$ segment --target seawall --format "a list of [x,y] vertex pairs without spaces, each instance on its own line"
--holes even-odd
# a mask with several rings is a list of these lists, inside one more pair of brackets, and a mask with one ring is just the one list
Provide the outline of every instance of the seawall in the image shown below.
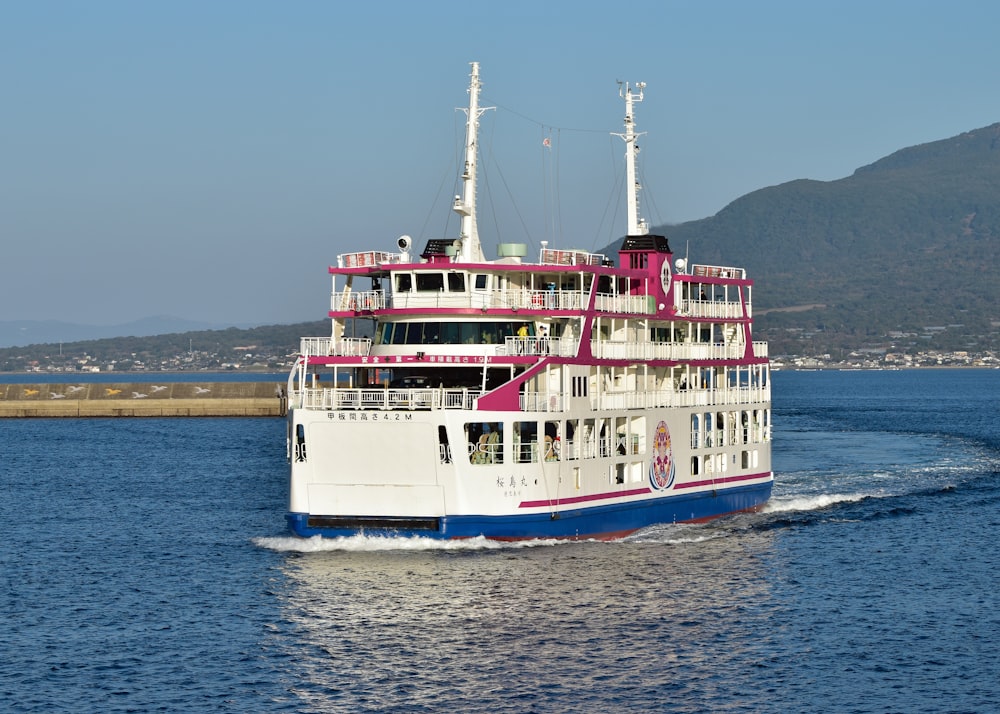
[[61,417],[268,417],[285,416],[288,401],[284,398],[284,384],[275,382],[137,383],[81,383],[74,384],[0,384],[0,418]]

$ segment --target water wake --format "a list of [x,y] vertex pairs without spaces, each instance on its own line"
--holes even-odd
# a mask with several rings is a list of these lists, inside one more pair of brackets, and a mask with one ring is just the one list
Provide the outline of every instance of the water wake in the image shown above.
[[879,494],[852,493],[854,494],[824,494],[804,496],[800,495],[795,495],[783,497],[773,497],[761,512],[766,514],[796,512],[810,512],[825,509],[837,504],[857,502],[870,497],[879,497]]
[[252,542],[259,547],[280,552],[306,553],[329,552],[374,552],[397,551],[481,551],[502,550],[555,545],[571,541],[551,540],[498,541],[480,537],[456,540],[446,540],[418,537],[373,536],[360,534],[348,537],[326,538],[319,536],[304,538],[292,536],[253,537]]

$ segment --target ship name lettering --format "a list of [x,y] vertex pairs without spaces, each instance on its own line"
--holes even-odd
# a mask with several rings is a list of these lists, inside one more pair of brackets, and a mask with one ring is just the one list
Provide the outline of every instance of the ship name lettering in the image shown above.
[[397,421],[413,421],[413,414],[367,412],[331,412],[326,413],[329,420],[358,422]]

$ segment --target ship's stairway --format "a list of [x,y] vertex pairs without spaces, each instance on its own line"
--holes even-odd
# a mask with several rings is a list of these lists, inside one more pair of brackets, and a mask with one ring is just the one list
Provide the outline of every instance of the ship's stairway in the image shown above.
[[334,307],[335,310],[345,311],[351,309],[351,300],[353,277],[355,276],[349,275],[347,277],[345,286],[343,290],[340,294],[340,300],[339,305]]

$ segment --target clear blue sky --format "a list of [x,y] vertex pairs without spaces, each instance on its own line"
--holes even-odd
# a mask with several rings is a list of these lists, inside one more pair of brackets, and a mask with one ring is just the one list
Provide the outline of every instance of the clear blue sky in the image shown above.
[[480,230],[490,256],[498,239],[596,250],[625,232],[615,172],[620,172],[622,107],[615,80],[648,83],[637,117],[642,139],[643,216],[656,225],[710,216],[749,191],[799,178],[835,180],[900,148],[943,138],[1000,121],[1000,3],[990,0],[743,1],[533,2],[344,2],[0,0],[0,262],[0,321],[49,318],[104,326],[161,314],[221,324],[271,324],[323,319],[330,299],[327,267],[339,253],[368,248],[392,250],[396,236],[454,237],[458,226],[447,206],[453,187],[470,61],[481,62],[484,104],[499,108],[482,119],[487,176],[480,190]]

